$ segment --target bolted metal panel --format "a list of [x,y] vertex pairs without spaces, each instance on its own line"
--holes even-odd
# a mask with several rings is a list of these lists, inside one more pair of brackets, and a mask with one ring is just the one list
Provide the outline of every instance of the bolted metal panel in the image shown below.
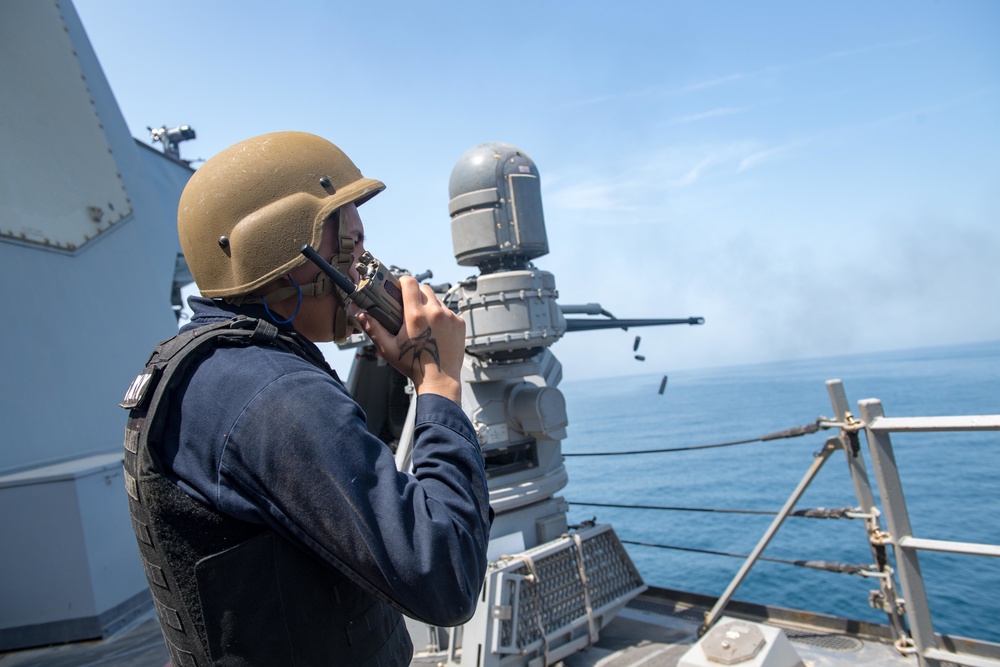
[[458,305],[459,313],[467,322],[466,350],[472,355],[482,356],[522,349],[532,349],[550,346],[564,334],[566,329],[565,319],[556,302],[558,295],[553,274],[542,270],[502,272],[479,276],[474,286],[463,288]]
[[0,26],[0,61],[18,65],[0,68],[0,89],[8,103],[3,105],[4,120],[0,124],[0,191],[0,239],[30,244],[73,253],[132,213],[132,203],[127,195],[103,125],[58,5],[53,2],[12,0],[3,4],[4,13]]

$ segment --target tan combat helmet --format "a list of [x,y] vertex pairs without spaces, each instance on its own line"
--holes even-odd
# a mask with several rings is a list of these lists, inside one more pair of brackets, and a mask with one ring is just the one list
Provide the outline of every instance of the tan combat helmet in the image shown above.
[[[358,168],[336,145],[320,137],[303,132],[279,132],[250,138],[217,154],[196,171],[182,193],[178,211],[178,232],[183,253],[200,292],[206,297],[238,297],[253,292],[305,262],[301,249],[306,243],[318,248],[325,220],[337,209],[349,203],[360,205],[386,188],[382,182],[363,177]],[[340,251],[353,251],[353,240],[350,249],[341,244]],[[347,236],[342,222],[340,237]]]

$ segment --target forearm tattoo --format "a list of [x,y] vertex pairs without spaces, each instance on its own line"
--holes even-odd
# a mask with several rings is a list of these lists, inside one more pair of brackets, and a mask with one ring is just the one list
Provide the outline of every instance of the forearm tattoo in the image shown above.
[[439,371],[441,370],[440,357],[436,339],[432,337],[432,330],[429,326],[424,332],[417,336],[409,339],[400,346],[399,360],[402,362],[407,354],[413,352],[413,358],[410,364],[412,370],[416,371],[422,355],[426,353],[430,355]]

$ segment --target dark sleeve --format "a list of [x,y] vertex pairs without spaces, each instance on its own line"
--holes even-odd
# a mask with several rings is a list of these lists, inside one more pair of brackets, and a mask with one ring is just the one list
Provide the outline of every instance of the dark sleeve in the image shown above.
[[491,516],[481,453],[469,421],[459,406],[442,396],[426,395],[418,397],[412,475],[397,471],[391,450],[366,430],[362,411],[341,385],[322,373],[305,371],[283,376],[265,387],[248,405],[229,432],[220,463],[218,501],[223,512],[231,501],[235,515],[245,511],[246,502],[258,509],[262,520],[345,572],[360,585],[384,597],[408,615],[435,625],[447,626],[465,623],[474,611],[486,569],[486,552]]

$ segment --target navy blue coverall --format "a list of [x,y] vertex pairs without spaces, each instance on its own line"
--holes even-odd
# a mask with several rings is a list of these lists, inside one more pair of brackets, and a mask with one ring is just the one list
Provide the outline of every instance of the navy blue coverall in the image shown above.
[[[438,626],[458,625],[468,619],[475,608],[486,567],[486,551],[492,517],[481,453],[470,421],[458,405],[442,396],[427,394],[418,397],[411,475],[397,472],[391,450],[367,431],[363,411],[337,379],[292,353],[268,347],[218,347],[183,381],[180,401],[171,407],[164,446],[165,473],[191,496],[239,520],[266,525],[314,554],[410,616]],[[195,314],[185,329],[231,318],[238,314],[266,318],[263,308],[193,297],[189,302]]]

